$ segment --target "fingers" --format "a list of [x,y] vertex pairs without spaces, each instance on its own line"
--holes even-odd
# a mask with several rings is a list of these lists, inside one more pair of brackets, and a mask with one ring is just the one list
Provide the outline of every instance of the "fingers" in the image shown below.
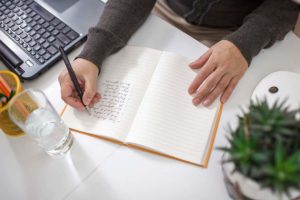
[[[69,84],[62,84],[61,87],[61,96],[64,101],[69,105],[73,107],[82,111],[85,109],[81,101],[78,96],[74,90],[73,85]],[[95,104],[99,102],[101,97],[100,93],[96,93],[89,104],[87,105],[91,108],[94,107]]]
[[213,47],[197,60],[190,64],[191,68],[201,68],[198,72],[198,74],[193,81],[190,86],[188,90],[190,94],[196,93],[193,99],[193,103],[197,105],[203,102],[203,105],[208,106],[222,93],[221,102],[224,103],[227,101],[238,82],[245,72],[247,70],[248,64],[246,60],[238,48],[234,44],[230,42],[225,40],[221,40],[220,42],[216,43]]
[[216,87],[218,83],[221,79],[223,75],[223,73],[221,70],[217,70],[210,75],[208,77],[199,87],[197,90],[197,92],[193,100],[193,104],[196,105],[200,104],[209,93]]
[[93,79],[89,77],[87,78],[85,78],[85,85],[83,97],[83,101],[85,105],[89,105],[92,101],[94,97],[96,94],[96,79]]
[[[90,106],[88,107],[93,107],[95,103],[97,103],[100,99],[100,94],[96,92],[96,88],[99,69],[96,65],[89,61],[84,59],[79,58],[72,62],[72,66],[79,82],[79,84],[83,92],[83,100],[84,104]],[[77,109],[84,110],[84,106],[79,98],[71,80],[69,74],[67,70],[63,70],[59,76],[59,81],[61,88],[61,96],[64,101],[71,106]]]
[[230,81],[230,77],[227,73],[226,75],[224,75],[217,85],[209,95],[207,95],[207,96],[203,102],[204,107],[205,106],[208,106],[212,104],[216,99],[216,98],[220,96],[228,85]]
[[209,50],[205,53],[199,58],[193,62],[189,65],[192,69],[196,69],[200,68],[206,63],[210,56],[212,52],[213,51]]
[[191,84],[188,90],[189,94],[193,94],[199,87],[203,82],[214,70],[217,67],[215,63],[212,62],[211,63],[209,59],[203,68],[201,68],[201,69]]
[[221,97],[221,103],[223,103],[223,104],[228,100],[236,86],[238,82],[241,77],[235,76],[237,77],[235,77],[232,79],[231,79],[230,83],[229,83]]
[[66,97],[64,100],[67,104],[81,111],[84,111],[85,109],[81,101],[79,101],[81,100],[73,97]]
[[100,93],[96,93],[96,94],[89,105],[87,105],[91,108],[93,108],[95,104],[99,102],[101,98],[101,97]]
[[80,110],[84,110],[84,107],[79,99],[75,97],[73,87],[71,84],[67,83],[63,83],[62,85],[61,83],[61,96],[64,101],[71,106],[75,108]]

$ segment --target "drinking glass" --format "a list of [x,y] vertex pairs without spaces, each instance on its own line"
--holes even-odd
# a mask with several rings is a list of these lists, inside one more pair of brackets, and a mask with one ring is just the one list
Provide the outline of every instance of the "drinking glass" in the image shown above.
[[68,127],[64,123],[59,115],[55,110],[49,101],[46,96],[42,91],[35,89],[27,89],[20,93],[15,96],[10,102],[8,110],[9,115],[12,121],[18,125],[24,132],[30,136],[50,155],[58,157],[65,155],[69,151],[71,147],[73,142],[73,138]]

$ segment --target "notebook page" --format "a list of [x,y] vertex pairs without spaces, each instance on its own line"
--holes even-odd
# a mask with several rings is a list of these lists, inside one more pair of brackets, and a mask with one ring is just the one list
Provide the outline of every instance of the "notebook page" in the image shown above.
[[92,115],[90,116],[85,112],[78,111],[68,106],[63,115],[63,118],[69,127],[80,131],[111,138],[121,141],[124,141],[143,96],[152,76],[153,72],[157,65],[162,52],[154,49],[137,47],[125,47],[122,50],[106,59],[101,69],[101,72],[98,83],[98,90],[101,94],[102,98],[95,106],[92,110]]
[[215,116],[217,111],[216,107],[208,109],[202,106],[196,107],[192,105],[192,98],[187,91],[189,86],[196,74],[188,66],[191,60],[173,53],[164,52],[154,73],[142,103],[134,121],[133,125],[127,138],[126,142],[135,144],[172,156],[188,161],[201,164],[208,142]]

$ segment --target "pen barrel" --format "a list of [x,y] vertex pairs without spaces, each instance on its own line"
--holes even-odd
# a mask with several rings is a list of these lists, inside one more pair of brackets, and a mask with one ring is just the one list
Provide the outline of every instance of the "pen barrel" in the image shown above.
[[73,84],[79,96],[81,97],[83,96],[83,92],[82,91],[79,83],[78,82],[77,76],[76,75],[73,70],[70,70],[68,66],[68,68],[69,74]]
[[72,65],[70,65],[66,63],[66,66],[70,76],[71,80],[78,95],[83,105],[84,105],[83,100],[83,93],[82,91],[76,75],[71,66]]
[[64,50],[62,47],[59,47],[60,52],[63,60],[65,64],[69,74],[72,82],[79,97],[83,105],[85,106],[85,104],[83,102],[83,93],[82,91],[76,75],[74,71]]

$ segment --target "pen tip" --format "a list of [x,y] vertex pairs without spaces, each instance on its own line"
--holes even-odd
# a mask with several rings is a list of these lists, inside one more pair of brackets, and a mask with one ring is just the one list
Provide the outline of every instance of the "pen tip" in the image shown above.
[[91,115],[91,111],[90,110],[86,105],[85,108],[88,114]]

